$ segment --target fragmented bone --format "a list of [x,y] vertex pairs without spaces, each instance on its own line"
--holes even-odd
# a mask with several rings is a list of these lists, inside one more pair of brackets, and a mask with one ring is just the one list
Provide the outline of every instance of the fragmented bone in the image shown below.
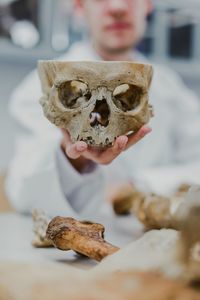
[[177,220],[178,219],[177,212],[180,205],[184,202],[184,197],[189,188],[189,186],[184,183],[177,191],[174,196],[168,197],[161,196],[156,194],[149,194],[142,192],[135,187],[131,186],[128,187],[126,186],[119,191],[112,200],[113,200],[113,205],[114,211],[118,214],[130,213],[130,212],[134,213],[141,222],[149,229],[171,228],[178,229],[178,225]]
[[[196,189],[191,189],[187,196],[187,201],[185,205],[184,201],[179,208],[177,212],[177,217],[179,224],[179,228],[181,229],[181,233],[180,254],[180,260],[186,265],[189,270],[186,274],[187,278],[192,279],[196,281],[198,280],[200,286],[200,197],[199,199],[200,193],[200,189],[199,187]],[[195,199],[196,195],[198,198]],[[191,199],[191,202],[188,201]]]
[[181,197],[167,197],[161,196],[154,194],[150,194],[152,195],[148,195],[143,198],[137,198],[137,201],[133,201],[133,204],[131,210],[145,226],[149,229],[154,229],[169,228],[178,229],[177,226],[176,218],[174,216],[174,208],[178,206],[183,200],[183,198]]
[[199,207],[193,207],[193,209],[189,211],[185,220],[182,220],[182,231],[180,234],[178,231],[171,229],[151,230],[146,233],[139,239],[133,242],[112,255],[104,259],[100,264],[95,267],[96,272],[110,273],[128,270],[149,271],[155,271],[169,278],[178,279],[187,282],[200,282],[200,253],[198,252],[200,239],[200,211]]
[[52,241],[54,246],[62,250],[73,250],[84,255],[89,257],[95,260],[100,261],[105,257],[116,252],[119,248],[112,245],[106,242],[103,235],[105,229],[103,225],[86,221],[80,222],[72,218],[56,217],[49,223],[47,231],[47,238]]
[[131,62],[75,62],[53,61],[40,61],[38,65],[38,69],[42,87],[43,95],[40,100],[45,116],[53,123],[59,127],[67,129],[70,133],[73,142],[82,140],[91,146],[98,147],[104,147],[112,145],[117,136],[126,134],[131,131],[136,132],[145,124],[149,121],[153,114],[152,107],[148,102],[148,92],[152,78],[152,68],[150,65],[138,64]]
[[36,209],[34,209],[32,213],[33,225],[34,226],[33,229],[35,236],[33,242],[32,240],[32,245],[35,247],[52,247],[53,245],[52,241],[47,238],[46,235],[46,231],[50,220],[43,211]]
[[[186,249],[185,250],[184,256],[184,260],[187,264],[191,258],[191,249],[195,246],[197,242],[200,242],[200,206],[194,206],[189,210],[189,214],[190,218],[186,217],[188,218],[181,220],[180,229],[181,227],[181,233],[182,243],[186,246],[182,248]],[[196,259],[197,259],[197,255],[195,255]],[[200,259],[199,255],[198,259]]]
[[142,192],[138,190],[138,189],[131,185],[126,185],[121,187],[120,188],[120,189],[116,191],[115,195],[112,198],[113,208],[116,214],[121,215],[123,215],[130,214],[134,202],[140,203],[145,197],[145,193]]
[[180,185],[175,193],[175,196],[185,196],[185,195],[189,190],[191,187],[192,186],[186,183],[184,183]]
[[182,185],[173,196],[167,197],[161,196],[153,193],[148,195],[147,193],[142,199],[142,193],[140,198],[138,197],[133,199],[132,206],[131,210],[148,229],[155,229],[166,228],[179,229],[179,209],[182,204],[186,202],[185,199],[186,193],[189,187],[185,185]]
[[[65,299],[78,300],[101,300],[105,299],[116,300],[147,300],[169,300],[173,299],[196,300],[200,300],[200,292],[193,287],[188,287],[188,283],[195,283],[198,288],[200,280],[200,257],[198,254],[200,235],[200,209],[199,200],[200,188],[189,194],[191,199],[193,194],[192,205],[183,208],[179,216],[180,218],[182,233],[170,229],[154,230],[145,233],[143,237],[118,251],[107,257],[96,267],[88,271],[78,270],[68,266],[59,264],[43,264],[41,269],[41,262],[39,265],[35,264],[10,263],[0,262],[0,298],[8,300],[32,300],[37,298],[37,300]],[[76,223],[72,218],[56,218],[54,221],[59,220],[57,228],[54,232],[54,238],[60,238],[59,235],[65,239],[70,238],[70,244],[74,229],[71,225]],[[95,227],[95,230],[87,230],[89,238],[102,239],[104,229],[101,224],[89,224]],[[68,219],[66,228],[71,234],[67,236],[65,231],[61,230]],[[68,247],[65,242],[60,245],[67,249]],[[87,223],[78,224],[83,229]],[[84,243],[83,240],[79,243]]]

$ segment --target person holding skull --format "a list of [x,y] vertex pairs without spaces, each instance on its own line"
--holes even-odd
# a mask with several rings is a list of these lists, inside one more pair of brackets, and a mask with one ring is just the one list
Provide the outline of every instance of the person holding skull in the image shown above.
[[61,128],[65,128],[69,132],[72,142],[80,141],[93,148],[98,148],[98,153],[105,152],[105,148],[113,145],[115,140],[120,136],[127,135],[130,137],[131,133],[136,133],[143,125],[147,123],[152,115],[152,108],[148,101],[148,89],[150,85],[152,77],[152,69],[151,65],[137,64],[130,62],[73,62],[39,61],[38,65],[38,69],[43,91],[43,95],[40,100],[45,116],[54,124]]
[[[164,194],[172,192],[181,182],[198,183],[200,176],[200,111],[199,102],[196,96],[191,90],[187,89],[179,77],[172,70],[160,65],[154,65],[154,74],[150,92],[150,102],[154,108],[155,115],[148,125],[142,126],[135,134],[118,136],[112,147],[101,150],[93,148],[83,141],[72,142],[71,138],[66,129],[60,130],[46,120],[37,101],[42,95],[37,72],[34,70],[13,93],[10,106],[11,114],[30,132],[21,138],[8,174],[6,184],[7,195],[16,209],[21,212],[30,212],[35,206],[44,210],[50,215],[54,216],[58,214],[67,216],[94,218],[101,211],[99,207],[105,198],[106,189],[108,185],[130,182],[144,189]],[[72,45],[71,49],[59,59],[69,61],[89,61],[93,60],[116,61],[131,61],[143,63],[149,63],[136,49],[138,42],[142,39],[146,26],[146,18],[153,8],[152,0],[74,0],[75,11],[84,18],[88,26],[89,40]],[[99,116],[95,110],[91,116],[91,122],[98,120]]]

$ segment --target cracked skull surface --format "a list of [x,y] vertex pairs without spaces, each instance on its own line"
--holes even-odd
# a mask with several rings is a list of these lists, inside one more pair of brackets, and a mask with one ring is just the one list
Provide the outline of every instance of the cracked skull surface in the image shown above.
[[80,141],[84,141],[89,145],[95,147],[104,147],[112,145],[117,136],[136,132],[145,124],[149,121],[152,116],[152,107],[148,101],[148,94],[153,72],[151,65],[141,64],[130,62],[105,62],[73,61],[69,62],[63,61],[39,61],[38,66],[38,70],[42,87],[43,95],[40,100],[45,115],[52,123],[61,128],[67,129],[71,136],[72,142]]

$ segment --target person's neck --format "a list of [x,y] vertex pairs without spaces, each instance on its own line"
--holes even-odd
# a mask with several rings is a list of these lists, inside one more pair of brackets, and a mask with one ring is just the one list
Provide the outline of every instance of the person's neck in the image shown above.
[[126,49],[119,51],[110,51],[106,49],[104,49],[94,44],[93,43],[93,47],[98,56],[103,60],[108,61],[127,61],[132,60],[132,58],[133,54],[132,49]]

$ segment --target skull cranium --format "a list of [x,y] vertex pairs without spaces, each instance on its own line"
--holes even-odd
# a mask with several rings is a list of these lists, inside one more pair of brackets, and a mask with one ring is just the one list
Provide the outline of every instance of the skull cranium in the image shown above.
[[80,62],[76,61],[67,62],[63,61],[39,61],[38,65],[38,69],[43,91],[43,95],[40,100],[45,116],[53,123],[61,128],[66,128],[70,133],[73,142],[81,140],[92,146],[101,147],[112,145],[116,137],[131,132],[135,132],[143,125],[147,123],[152,115],[152,107],[148,102],[148,91],[151,81],[153,72],[151,65],[138,64],[131,62],[94,62],[84,61]]

